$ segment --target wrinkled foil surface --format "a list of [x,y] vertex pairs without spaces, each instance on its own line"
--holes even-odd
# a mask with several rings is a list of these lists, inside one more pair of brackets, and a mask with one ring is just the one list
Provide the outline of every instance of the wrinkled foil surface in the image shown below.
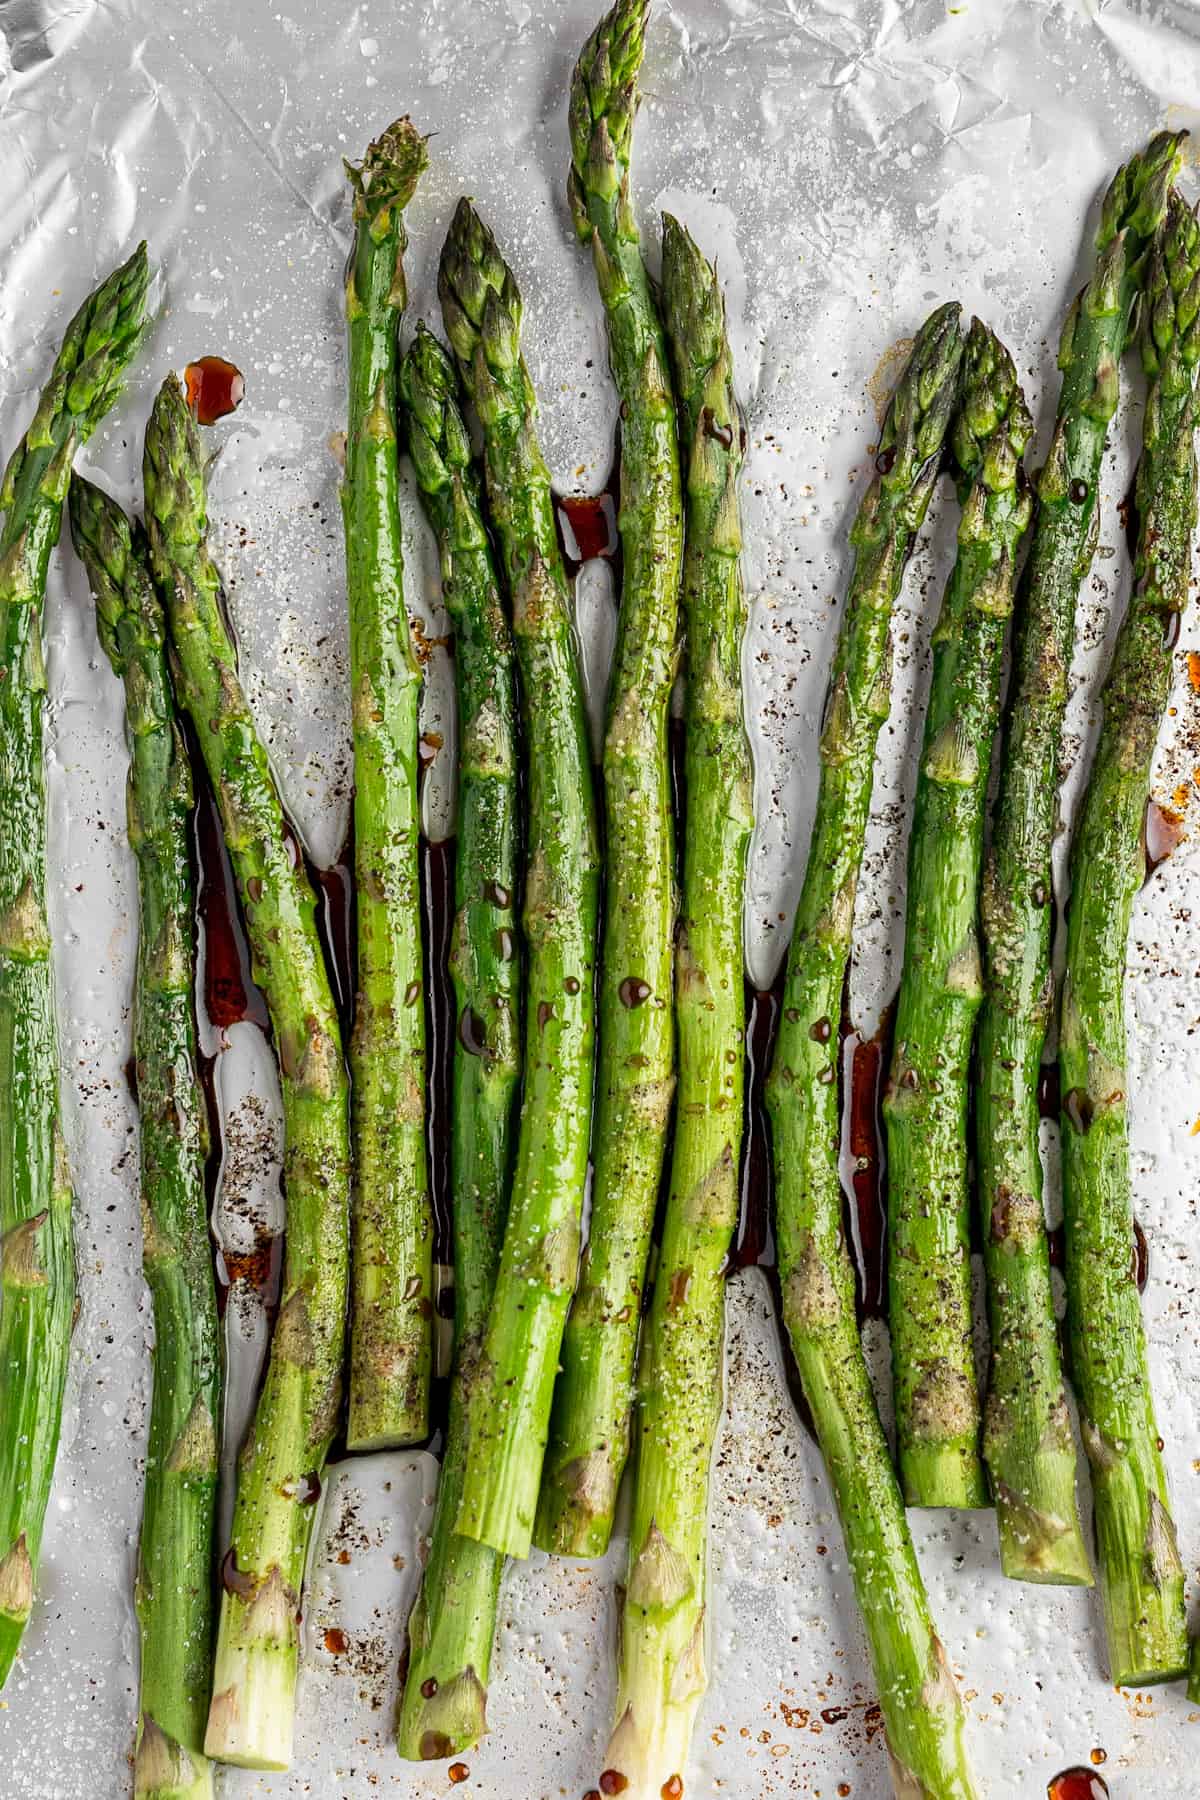
[[[318,860],[337,853],[348,811],[346,648],[336,447],[346,388],[340,283],[351,229],[343,162],[401,112],[434,134],[430,169],[409,212],[411,316],[438,324],[433,272],[456,195],[472,192],[516,268],[548,462],[565,493],[604,486],[616,422],[593,274],[571,231],[564,198],[567,78],[600,0],[376,0],[321,7],[248,0],[0,0],[0,435],[6,455],[26,423],[65,322],[89,286],[144,235],[161,272],[157,325],[122,404],[86,451],[86,469],[133,503],[143,425],[161,375],[206,352],[230,356],[247,375],[245,405],[214,434],[213,515],[249,688],[289,803]],[[720,262],[750,439],[743,500],[751,619],[744,660],[759,810],[745,923],[753,979],[767,983],[785,947],[814,803],[815,735],[848,563],[847,532],[896,360],[890,348],[949,296],[986,318],[1012,348],[1046,442],[1057,392],[1053,350],[1108,174],[1156,128],[1200,123],[1200,14],[1183,0],[1039,5],[1031,0],[662,0],[650,32],[635,156],[636,203],[654,263],[659,209],[670,207]],[[135,1113],[127,1086],[137,887],[125,837],[122,695],[99,648],[81,571],[61,548],[49,590],[51,879],[69,1143],[77,1186],[80,1311],[36,1612],[0,1708],[0,1790],[14,1800],[115,1800],[128,1793],[137,1697],[133,1582],[152,1332],[140,1267]],[[727,1411],[713,1476],[711,1688],[701,1714],[687,1791],[698,1796],[883,1796],[890,1792],[864,1642],[824,1473],[787,1397],[767,1283],[752,1270],[731,1281]],[[1195,1793],[1190,1713],[1181,1688],[1126,1694],[1107,1686],[1095,1595],[1004,1583],[992,1515],[912,1514],[935,1617],[968,1702],[971,1752],[986,1796],[1037,1796],[1063,1765],[1096,1763],[1117,1800]],[[295,1765],[288,1775],[222,1774],[222,1796],[432,1796],[449,1791],[445,1765],[403,1766],[390,1746],[398,1654],[434,1493],[434,1459],[407,1453],[331,1468],[309,1585]],[[1151,1247],[1147,1319],[1157,1405],[1188,1569],[1200,1553],[1195,1195],[1200,1189],[1200,848],[1191,832],[1144,890],[1131,937],[1128,1001],[1136,1204]],[[547,1800],[594,1786],[609,1722],[622,1539],[602,1563],[553,1563],[539,1553],[505,1576],[486,1741],[466,1758],[470,1793]],[[854,1022],[868,1031],[900,972],[906,835],[933,620],[954,545],[955,510],[943,494],[899,605],[895,701],[881,746],[851,985]],[[280,1224],[278,1097],[269,1049],[251,1024],[211,1041],[227,1135],[217,1237]],[[1094,731],[1094,687],[1129,587],[1117,502],[1129,486],[1144,386],[1131,370],[1106,465],[1100,549],[1081,601],[1064,812],[1069,821]],[[1185,621],[1154,791],[1190,823],[1200,810],[1200,724],[1186,656],[1200,641],[1194,610]],[[231,1372],[227,1451],[245,1423],[265,1328],[252,1292],[233,1291],[227,1325]],[[436,654],[426,710],[445,741],[425,796],[431,832],[451,829],[452,711]],[[588,566],[577,599],[597,703],[612,615],[606,569]],[[438,636],[436,565],[409,490],[410,598]],[[886,1343],[873,1325],[868,1345],[886,1394]]]

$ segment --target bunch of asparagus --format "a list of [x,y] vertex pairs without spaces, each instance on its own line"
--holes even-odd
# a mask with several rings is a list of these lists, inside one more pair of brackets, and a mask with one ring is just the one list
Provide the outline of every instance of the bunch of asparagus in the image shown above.
[[[593,782],[580,667],[513,270],[470,202],[457,205],[437,280],[449,352],[422,326],[403,353],[405,214],[428,158],[421,134],[401,119],[350,169],[356,238],[346,278],[350,389],[344,504],[355,765],[357,981],[352,1032],[344,1045],[307,878],[245,696],[208,534],[203,445],[178,381],[162,384],[145,437],[145,529],[70,466],[113,400],[144,328],[144,248],[84,302],[0,495],[0,1077],[21,1103],[0,1108],[0,1681],[27,1621],[59,1424],[73,1301],[70,1186],[62,1147],[45,890],[40,604],[64,506],[94,591],[101,642],[124,685],[131,752],[128,815],[142,907],[135,1022],[146,1264],[157,1337],[137,1599],[143,1653],[135,1791],[165,1799],[212,1793],[211,1759],[279,1769],[290,1763],[303,1574],[325,1459],[339,1427],[347,1323],[349,1449],[417,1443],[428,1433],[433,1307],[419,849],[419,658],[406,613],[398,500],[403,441],[440,551],[462,722],[452,972],[456,1007],[451,1158],[456,1336],[442,1479],[408,1644],[397,1744],[410,1759],[458,1755],[483,1734],[503,1558],[604,1551],[631,1449],[633,1498],[616,1709],[602,1786],[639,1796],[683,1794],[694,1718],[705,1689],[707,1475],[721,1409],[725,1261],[737,1222],[743,1099],[742,893],[753,811],[740,682],[742,425],[717,274],[680,223],[664,217],[661,287],[644,267],[630,184],[646,0],[617,0],[583,47],[571,86],[569,199],[579,238],[592,249],[621,409],[622,590],[599,795]],[[1096,264],[1063,329],[1059,412],[1046,465],[1031,484],[1022,461],[1033,427],[1011,357],[988,327],[941,305],[921,327],[890,402],[851,538],[854,560],[820,739],[820,787],[769,1086],[783,1315],[833,1491],[876,1676],[897,1794],[970,1797],[962,1706],[929,1610],[904,1505],[996,1507],[1003,1570],[1022,1580],[1089,1584],[1042,1205],[1036,1084],[1054,1004],[1052,851],[1076,600],[1097,540],[1100,466],[1125,348],[1137,331],[1150,384],[1136,486],[1135,586],[1102,696],[1104,722],[1073,850],[1060,1030],[1070,1357],[1095,1496],[1101,1590],[1114,1681],[1165,1681],[1188,1665],[1183,1589],[1133,1272],[1122,981],[1131,907],[1144,873],[1142,823],[1195,526],[1200,227],[1173,189],[1181,139],[1162,133],[1118,172],[1102,204]],[[190,767],[180,708],[216,797],[278,1056],[284,1101],[288,1255],[265,1381],[239,1467],[231,1543],[214,1544],[221,1375],[205,1194],[206,1120],[197,1077]],[[840,1036],[878,735],[891,701],[891,616],[948,451],[961,507],[957,553],[938,621],[909,856],[906,947],[888,1091],[889,1293],[898,1454],[894,1470],[860,1340],[838,1169]],[[992,1346],[986,1408],[976,1379],[969,1267],[971,1095]],[[682,657],[686,749],[679,918],[666,721]],[[1015,662],[990,848],[985,814],[1011,619]],[[580,1263],[589,1149],[594,1162],[590,1234]]]

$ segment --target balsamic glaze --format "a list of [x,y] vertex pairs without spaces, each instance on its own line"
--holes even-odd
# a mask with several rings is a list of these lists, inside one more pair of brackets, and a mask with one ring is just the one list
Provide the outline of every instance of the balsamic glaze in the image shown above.
[[840,1033],[841,1050],[842,1148],[843,1187],[848,1205],[849,1240],[856,1273],[856,1287],[860,1318],[885,1318],[887,1309],[886,1161],[882,1101],[890,1062],[895,1003],[887,1007],[874,1034],[867,1039],[851,1025],[848,1009],[848,994],[844,994]]
[[1048,1800],[1107,1800],[1109,1789],[1105,1781],[1092,1769],[1080,1766],[1066,1769],[1052,1778],[1047,1787]]

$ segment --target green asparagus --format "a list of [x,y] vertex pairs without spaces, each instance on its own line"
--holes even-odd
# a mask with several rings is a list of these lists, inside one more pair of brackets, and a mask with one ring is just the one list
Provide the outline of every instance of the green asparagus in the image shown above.
[[467,1404],[467,1453],[457,1531],[512,1556],[528,1555],[547,1436],[554,1379],[566,1314],[577,1274],[588,1148],[594,1057],[594,975],[599,863],[589,741],[567,583],[557,542],[549,477],[536,437],[536,401],[520,349],[521,296],[492,236],[465,199],[460,201],[442,255],[438,281],[446,330],[483,429],[487,488],[510,592],[528,761],[529,808],[523,920],[528,951],[523,1092],[516,1161],[500,1265],[481,1358],[471,1374]]
[[908,1503],[924,1506],[982,1507],[987,1499],[979,1447],[980,1414],[975,1373],[969,1252],[968,1089],[972,1040],[982,989],[977,923],[985,805],[1000,702],[1001,669],[1021,542],[1033,510],[1021,460],[1033,427],[1010,357],[991,332],[976,319],[966,342],[963,395],[951,436],[962,513],[956,562],[933,637],[933,675],[909,851],[905,956],[897,1008],[893,1059],[884,1101],[888,1158],[889,1313],[895,1383],[899,1476]]
[[267,1001],[280,1068],[284,1117],[287,1236],[282,1292],[264,1384],[240,1462],[231,1543],[223,1559],[221,1605],[206,1752],[215,1759],[251,1767],[287,1768],[291,1757],[302,1579],[323,1467],[339,1414],[347,1290],[349,1163],[348,1092],[337,1014],[315,925],[315,897],[290,835],[266,755],[239,679],[218,573],[208,553],[204,458],[199,432],[173,375],[159,390],[147,428],[144,461],[146,514],[154,579],[163,602],[178,663],[177,696],[191,717],[217,801],[247,926],[254,978]]
[[0,491],[0,868],[0,1688],[6,1681],[30,1615],[44,1520],[57,1449],[75,1296],[71,1185],[60,1119],[58,1050],[46,894],[46,818],[43,761],[46,684],[40,626],[50,553],[58,539],[73,457],[112,406],[143,333],[148,269],[144,244],[91,294],[70,323],[32,422],[9,462]]
[[665,340],[642,258],[630,197],[630,150],[647,11],[646,0],[618,0],[583,48],[572,84],[570,205],[580,240],[591,247],[607,320],[611,367],[621,402],[620,515],[623,579],[603,757],[606,836],[605,906],[600,989],[599,1072],[590,1229],[577,1289],[565,1333],[536,1531],[540,1548],[580,1556],[599,1555],[606,1549],[628,1448],[633,1374],[646,1265],[666,1146],[674,1083],[673,932],[675,903],[667,719],[676,663],[682,538],[682,507],[676,426]]
[[1003,1568],[1012,1577],[1057,1582],[1085,1580],[1076,1527],[1076,1458],[1063,1387],[1043,1214],[1037,1089],[1043,1048],[1054,999],[1051,953],[1053,917],[1052,846],[1057,827],[1062,733],[1078,591],[1092,561],[1098,527],[1098,485],[1105,438],[1118,399],[1119,367],[1149,243],[1161,220],[1179,156],[1179,134],[1161,134],[1119,171],[1103,199],[1094,272],[1070,310],[1058,352],[1063,381],[1054,436],[1037,485],[1037,514],[1018,608],[1013,677],[995,821],[982,890],[985,991],[977,1045],[976,1144],[992,1349],[983,1446],[998,1514]]
[[140,1123],[144,1269],[154,1308],[155,1353],[136,1601],[140,1627],[140,1694],[134,1792],[157,1800],[200,1800],[213,1792],[211,1767],[202,1754],[211,1686],[214,1611],[212,1585],[222,1381],[218,1318],[205,1185],[209,1124],[198,1070],[195,1013],[195,899],[190,850],[192,780],[168,671],[163,613],[151,581],[144,535],[102,491],[76,476],[68,500],[73,541],[90,579],[101,643],[124,688],[131,759],[127,803],[129,841],[137,859],[141,918],[135,991],[134,1055]]
[[369,146],[361,168],[347,167],[354,190],[355,243],[346,278],[350,397],[345,476],[342,489],[349,610],[353,737],[357,990],[350,1052],[354,1165],[348,1448],[361,1451],[411,1443],[427,1433],[432,1341],[432,1205],[425,1136],[425,1020],[419,860],[419,710],[422,676],[410,633],[403,589],[396,427],[398,325],[408,300],[402,258],[407,245],[403,214],[428,159],[424,140],[405,118]]
[[1137,1284],[1126,1102],[1128,1086],[1123,996],[1127,943],[1133,904],[1147,874],[1143,829],[1156,741],[1170,691],[1173,640],[1188,599],[1192,540],[1197,520],[1196,372],[1200,351],[1200,226],[1174,192],[1152,251],[1142,303],[1142,352],[1149,385],[1134,493],[1137,524],[1133,588],[1102,694],[1103,724],[1073,846],[1059,1048],[1062,1095],[1064,1227],[1072,1373],[1093,1483],[1098,1561],[1112,1682],[1123,1687],[1173,1679],[1187,1667],[1185,1573],[1178,1548],[1154,1411]]
[[402,364],[400,378],[407,440],[426,510],[439,539],[444,597],[455,630],[455,669],[462,747],[459,761],[455,928],[451,960],[459,1026],[454,1052],[451,1164],[455,1283],[455,1354],[446,1445],[428,1556],[409,1626],[409,1651],[398,1731],[400,1753],[411,1760],[463,1753],[486,1731],[487,1687],[503,1556],[454,1530],[463,1488],[469,1391],[478,1369],[500,1253],[508,1197],[519,1073],[519,974],[514,927],[517,850],[517,784],[513,650],[502,604],[453,363],[431,333],[421,327]]
[[957,395],[962,348],[956,304],[941,306],[920,330],[884,421],[873,479],[851,531],[855,562],[820,742],[820,782],[813,834],[790,952],[778,1044],[767,1090],[776,1176],[776,1223],[784,1318],[833,1489],[873,1662],[897,1792],[939,1800],[967,1800],[974,1793],[962,1741],[964,1712],[934,1628],[857,1329],[853,1272],[842,1232],[842,1200],[837,1167],[839,1022],[871,792],[876,740],[890,703],[890,617],[907,558],[927,510]]
[[649,1320],[640,1353],[630,1560],[623,1607],[616,1724],[605,1765],[627,1777],[633,1793],[660,1796],[684,1778],[693,1721],[707,1682],[704,1647],[709,1463],[721,1410],[725,1261],[738,1218],[744,1067],[743,885],[752,814],[752,774],[742,715],[740,665],[745,609],[740,569],[741,532],[737,488],[745,446],[717,277],[682,225],[663,217],[663,308],[680,402],[686,468],[687,530],[683,582],[687,676],[685,789],[687,813],[681,918],[676,958],[679,1100],[668,1200]]

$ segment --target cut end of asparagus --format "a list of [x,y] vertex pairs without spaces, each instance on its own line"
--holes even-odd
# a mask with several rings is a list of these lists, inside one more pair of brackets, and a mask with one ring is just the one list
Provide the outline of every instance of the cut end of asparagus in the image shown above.
[[619,1466],[606,1448],[600,1448],[566,1463],[544,1477],[539,1502],[534,1542],[547,1553],[589,1559],[604,1555],[610,1542],[617,1497]]
[[450,1680],[440,1684],[432,1677],[423,1682],[414,1704],[406,1686],[397,1739],[399,1754],[409,1761],[440,1760],[469,1751],[487,1731],[487,1690],[473,1666],[468,1666]]
[[601,1783],[605,1792],[618,1791],[611,1778],[618,1775],[626,1784],[619,1790],[626,1800],[682,1800],[687,1793],[686,1771],[694,1718],[703,1690],[687,1695],[680,1703],[656,1689],[631,1698],[613,1730],[605,1755],[604,1771],[610,1780]]
[[213,1691],[204,1746],[206,1755],[214,1760],[254,1769],[286,1771],[292,1760],[298,1648],[295,1595],[289,1595],[276,1568],[249,1599],[224,1595],[213,1683]]
[[1056,1471],[1044,1457],[1038,1461],[1038,1472],[1045,1478],[1057,1473],[1059,1494],[1047,1493],[1037,1496],[1021,1496],[1011,1491],[1003,1482],[997,1483],[995,1495],[1002,1572],[1007,1578],[1040,1584],[1090,1586],[1095,1582],[1079,1525],[1075,1496],[1075,1462],[1073,1454],[1055,1461],[1062,1465]]
[[151,1717],[144,1720],[134,1765],[134,1800],[209,1800],[213,1793],[212,1767],[204,1757],[194,1754],[160,1728]]

